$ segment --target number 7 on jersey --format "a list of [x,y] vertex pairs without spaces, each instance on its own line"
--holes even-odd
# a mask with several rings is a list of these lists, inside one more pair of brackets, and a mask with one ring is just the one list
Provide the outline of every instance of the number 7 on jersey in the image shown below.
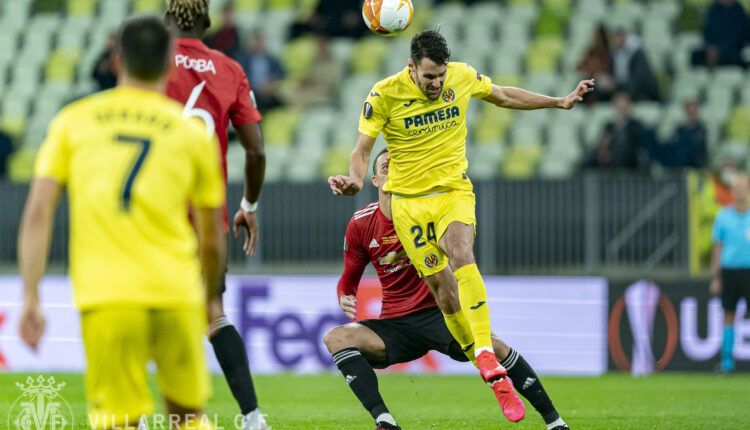
[[117,135],[115,139],[118,143],[140,144],[141,148],[140,152],[134,161],[127,176],[122,189],[121,200],[121,209],[126,212],[130,211],[132,195],[132,188],[136,178],[149,152],[151,144],[151,140],[147,138],[125,135]]

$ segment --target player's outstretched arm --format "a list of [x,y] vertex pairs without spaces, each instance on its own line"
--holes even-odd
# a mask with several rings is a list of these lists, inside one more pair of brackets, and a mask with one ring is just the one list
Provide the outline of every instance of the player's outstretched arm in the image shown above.
[[251,123],[236,127],[239,140],[245,151],[245,161],[244,176],[245,182],[243,204],[233,217],[233,232],[235,237],[239,236],[240,229],[244,229],[246,234],[243,250],[246,255],[255,256],[258,239],[258,228],[254,204],[258,202],[264,180],[265,167],[266,163],[263,140],[259,123]]
[[19,330],[21,338],[29,347],[36,350],[45,329],[45,318],[41,311],[39,292],[38,286],[46,266],[46,262],[49,251],[54,216],[61,191],[61,185],[55,180],[43,178],[33,180],[19,228],[18,251],[19,264],[24,286],[23,307],[19,324]]
[[351,155],[350,163],[349,176],[338,175],[329,177],[328,182],[334,195],[354,195],[362,189],[364,178],[366,173],[370,155],[376,139],[360,132],[356,146]]
[[483,99],[500,107],[521,110],[530,110],[546,108],[550,108],[571,109],[579,102],[583,100],[584,95],[594,90],[594,79],[580,81],[576,88],[567,97],[552,97],[532,92],[524,89],[513,87],[505,87],[494,85],[491,94]]
[[215,208],[197,207],[194,211],[194,215],[196,219],[196,230],[198,238],[199,254],[204,282],[206,288],[207,300],[211,300],[217,296],[220,282],[224,275],[226,256],[226,239],[223,228],[223,217],[221,209]]

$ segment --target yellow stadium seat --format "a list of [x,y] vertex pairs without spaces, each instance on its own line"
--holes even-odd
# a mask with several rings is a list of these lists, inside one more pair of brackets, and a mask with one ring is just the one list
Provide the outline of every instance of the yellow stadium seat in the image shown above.
[[516,87],[520,86],[521,82],[521,77],[517,74],[493,74],[492,79],[493,83],[500,86],[512,86]]
[[133,12],[140,13],[156,13],[164,11],[166,5],[165,1],[161,0],[134,0],[133,5]]
[[502,109],[490,104],[486,104],[479,117],[475,133],[475,139],[478,144],[493,144],[498,141],[504,139],[509,125],[511,124],[513,115],[512,110],[506,109]]
[[295,8],[295,0],[268,0],[268,8],[272,10],[289,10]]
[[322,163],[321,170],[321,176],[326,177],[338,175],[342,172],[346,172],[348,168],[351,151],[351,147],[339,146],[333,146],[327,153]]
[[2,129],[12,136],[17,140],[20,139],[21,135],[22,135],[26,125],[26,116],[10,115],[7,114],[2,116]]
[[263,0],[234,0],[233,6],[237,12],[251,12],[260,10],[262,7]]
[[67,16],[93,16],[95,12],[96,8],[97,2],[96,0],[67,0]]
[[730,140],[741,141],[750,144],[750,106],[741,105],[737,107],[728,120],[726,124],[726,132]]
[[300,120],[300,115],[297,110],[290,108],[277,108],[264,115],[263,128],[265,142],[270,146],[289,146],[293,140],[296,129]]
[[567,14],[571,7],[571,0],[543,0],[542,3],[543,8],[549,10],[553,11],[567,15]]
[[77,63],[80,56],[80,53],[76,51],[60,51],[58,50],[51,53],[48,58],[45,68],[45,72],[46,80],[58,82],[71,82],[74,80]]
[[513,144],[501,163],[501,170],[504,177],[511,179],[526,179],[530,178],[534,175],[542,153],[540,144]]
[[287,43],[282,54],[281,60],[290,79],[298,78],[306,75],[309,71],[313,62],[317,48],[315,39],[312,37],[303,37]]
[[557,62],[563,50],[563,40],[558,36],[544,36],[536,39],[528,52],[526,60],[527,71],[530,73],[551,73],[556,70]]
[[33,168],[36,155],[36,152],[25,148],[20,148],[12,154],[9,163],[9,169],[8,171],[10,179],[15,182],[29,182],[33,175]]
[[388,43],[384,37],[374,36],[364,38],[357,42],[353,49],[352,68],[355,74],[376,74],[380,71],[380,67],[383,59],[389,50]]

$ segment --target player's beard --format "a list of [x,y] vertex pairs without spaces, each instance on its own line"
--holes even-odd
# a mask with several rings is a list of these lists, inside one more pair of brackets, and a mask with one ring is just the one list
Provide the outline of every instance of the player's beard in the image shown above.
[[435,99],[436,101],[439,96],[441,91],[441,89],[436,89],[432,88],[428,83],[423,90],[423,91],[427,98],[434,101]]

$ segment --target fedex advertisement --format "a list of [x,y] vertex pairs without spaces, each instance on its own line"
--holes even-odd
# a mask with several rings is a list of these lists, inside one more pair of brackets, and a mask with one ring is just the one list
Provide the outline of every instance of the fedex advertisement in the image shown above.
[[[587,278],[485,277],[493,331],[514,348],[521,352],[540,374],[598,375],[607,371],[607,320],[608,284],[604,278]],[[338,278],[331,276],[228,276],[224,301],[227,314],[245,340],[252,370],[256,373],[294,372],[311,373],[334,370],[333,361],[322,341],[323,334],[333,327],[351,322],[338,307],[335,289]],[[39,351],[33,352],[19,340],[17,326],[21,305],[21,279],[14,276],[0,277],[0,289],[4,292],[0,307],[0,369],[12,371],[63,371],[80,372],[85,369],[85,359],[81,342],[78,312],[73,306],[71,288],[66,276],[49,276],[43,280],[41,291],[48,326]],[[433,352],[416,361],[391,367],[387,371],[430,373],[476,373],[471,364],[455,362],[443,355]],[[377,279],[366,278],[362,281],[358,296],[357,319],[377,318],[380,311],[380,286]],[[206,352],[212,371],[221,372],[209,344],[206,340]]]

